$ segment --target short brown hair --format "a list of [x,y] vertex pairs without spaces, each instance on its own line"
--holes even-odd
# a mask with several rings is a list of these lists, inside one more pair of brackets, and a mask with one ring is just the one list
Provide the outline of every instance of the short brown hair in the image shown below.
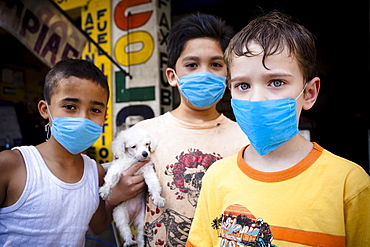
[[181,54],[187,42],[188,41],[197,38],[205,38],[203,37],[211,38],[219,42],[223,52],[224,52],[230,40],[234,34],[233,30],[230,26],[226,25],[225,21],[215,16],[207,14],[199,13],[195,13],[187,16],[178,21],[171,29],[168,39],[167,51],[168,57],[168,62],[167,66],[174,69],[177,61]]
[[66,60],[62,60],[55,64],[53,68],[48,72],[45,79],[44,90],[44,98],[48,104],[51,104],[51,97],[56,91],[58,87],[58,83],[63,79],[73,76],[85,79],[90,80],[104,88],[107,92],[108,98],[109,100],[109,88],[107,78],[100,69],[95,66],[92,62],[86,60],[80,59],[68,59]]
[[[292,21],[291,17],[277,11],[273,11],[263,16],[259,17],[252,21],[232,38],[225,52],[225,62],[228,68],[232,61],[234,55],[239,56],[254,56],[260,54],[254,54],[249,50],[248,45],[253,41],[259,44],[263,49],[263,56],[262,63],[265,68],[268,69],[265,64],[265,60],[267,56],[282,52],[285,47],[287,47],[289,54],[294,56],[297,60],[305,81],[309,81],[316,76],[316,50],[314,37],[306,28],[299,24]],[[228,73],[228,82],[230,79],[230,73]]]

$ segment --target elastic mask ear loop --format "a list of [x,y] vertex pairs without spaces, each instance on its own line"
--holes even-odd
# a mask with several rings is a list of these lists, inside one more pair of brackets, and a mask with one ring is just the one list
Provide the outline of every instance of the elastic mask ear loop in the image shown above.
[[180,82],[179,83],[179,79],[174,69],[172,69],[172,70],[177,81],[178,86]]
[[45,126],[46,137],[46,141],[48,141],[50,138],[50,133],[51,133],[50,129],[50,125],[48,122]]
[[295,100],[297,100],[303,93],[306,88],[307,85],[307,81],[304,86],[304,87],[300,93],[296,98]]
[[[177,75],[174,69],[172,69],[173,72],[177,81],[177,84],[180,89],[180,80]],[[189,100],[184,96],[187,102],[189,102]],[[180,90],[181,92],[181,89]]]
[[[45,126],[46,137],[46,141],[48,141],[50,138],[51,131],[50,120],[49,121]],[[49,110],[48,105],[47,106],[47,110],[52,120],[53,120],[53,118]]]

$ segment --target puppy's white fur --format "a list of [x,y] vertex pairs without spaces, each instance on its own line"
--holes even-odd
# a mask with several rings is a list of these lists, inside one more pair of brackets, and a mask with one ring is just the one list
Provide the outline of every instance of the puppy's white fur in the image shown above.
[[[111,144],[111,150],[117,159],[112,162],[104,179],[105,183],[99,190],[101,197],[106,200],[110,197],[111,190],[118,182],[122,173],[132,165],[139,161],[150,160],[151,152],[154,152],[157,145],[157,139],[149,133],[143,129],[137,128],[122,131]],[[144,245],[144,228],[145,204],[145,192],[137,196],[118,205],[113,212],[113,218],[121,235],[125,242],[123,246],[129,246],[135,244],[140,247]],[[145,181],[148,186],[148,192],[152,195],[153,203],[159,207],[164,207],[165,203],[165,199],[160,196],[161,188],[158,178],[155,173],[153,161],[149,161],[135,174],[143,174]],[[137,233],[136,236],[136,241],[133,240],[130,226],[135,225]]]

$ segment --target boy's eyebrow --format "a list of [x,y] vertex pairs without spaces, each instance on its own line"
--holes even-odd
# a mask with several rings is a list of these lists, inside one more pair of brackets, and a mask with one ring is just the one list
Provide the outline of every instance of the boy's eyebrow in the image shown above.
[[[192,60],[197,61],[201,60],[200,57],[196,56],[187,56],[185,57],[181,60],[186,61]],[[223,56],[219,55],[218,55],[211,57],[211,60],[223,60]]]
[[274,71],[272,72],[267,72],[267,76],[272,77],[286,76],[291,77],[294,76],[289,73],[282,71]]
[[[294,77],[291,74],[283,71],[276,71],[274,72],[267,72],[265,76],[265,77],[270,78],[288,77]],[[232,77],[230,78],[230,82],[237,81],[245,81],[249,78],[248,77],[247,75],[240,75],[238,76]]]
[[68,97],[63,99],[62,98],[61,102],[70,102],[71,101],[76,103],[81,101],[77,98],[72,98]]
[[196,56],[187,56],[185,57],[181,60],[186,61],[193,60],[197,61],[201,59],[200,58]]
[[[62,103],[71,102],[71,101],[77,103],[81,102],[81,100],[77,98],[72,98],[69,97],[62,99],[61,103],[62,101]],[[106,104],[102,103],[104,102],[96,101],[93,100],[89,102],[93,105],[99,105],[105,107],[106,107]]]
[[230,78],[230,82],[229,80],[230,83],[234,81],[245,81],[246,80],[246,76],[238,76]]
[[98,101],[91,101],[91,104],[95,105],[99,105],[105,107],[107,106],[102,102]]
[[222,60],[225,58],[223,56],[217,55],[219,56],[215,56],[210,59],[215,60],[221,59]]

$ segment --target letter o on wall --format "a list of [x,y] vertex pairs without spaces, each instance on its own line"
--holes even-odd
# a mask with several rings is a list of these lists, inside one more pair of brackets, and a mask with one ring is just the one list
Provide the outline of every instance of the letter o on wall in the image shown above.
[[[135,31],[121,37],[116,43],[114,51],[115,52],[115,56],[118,62],[124,66],[134,65],[141,64],[147,61],[151,56],[154,50],[154,41],[152,37],[148,32],[142,31]],[[128,49],[129,44],[131,46],[137,43],[141,44],[139,45],[142,48],[138,50],[132,50]]]

